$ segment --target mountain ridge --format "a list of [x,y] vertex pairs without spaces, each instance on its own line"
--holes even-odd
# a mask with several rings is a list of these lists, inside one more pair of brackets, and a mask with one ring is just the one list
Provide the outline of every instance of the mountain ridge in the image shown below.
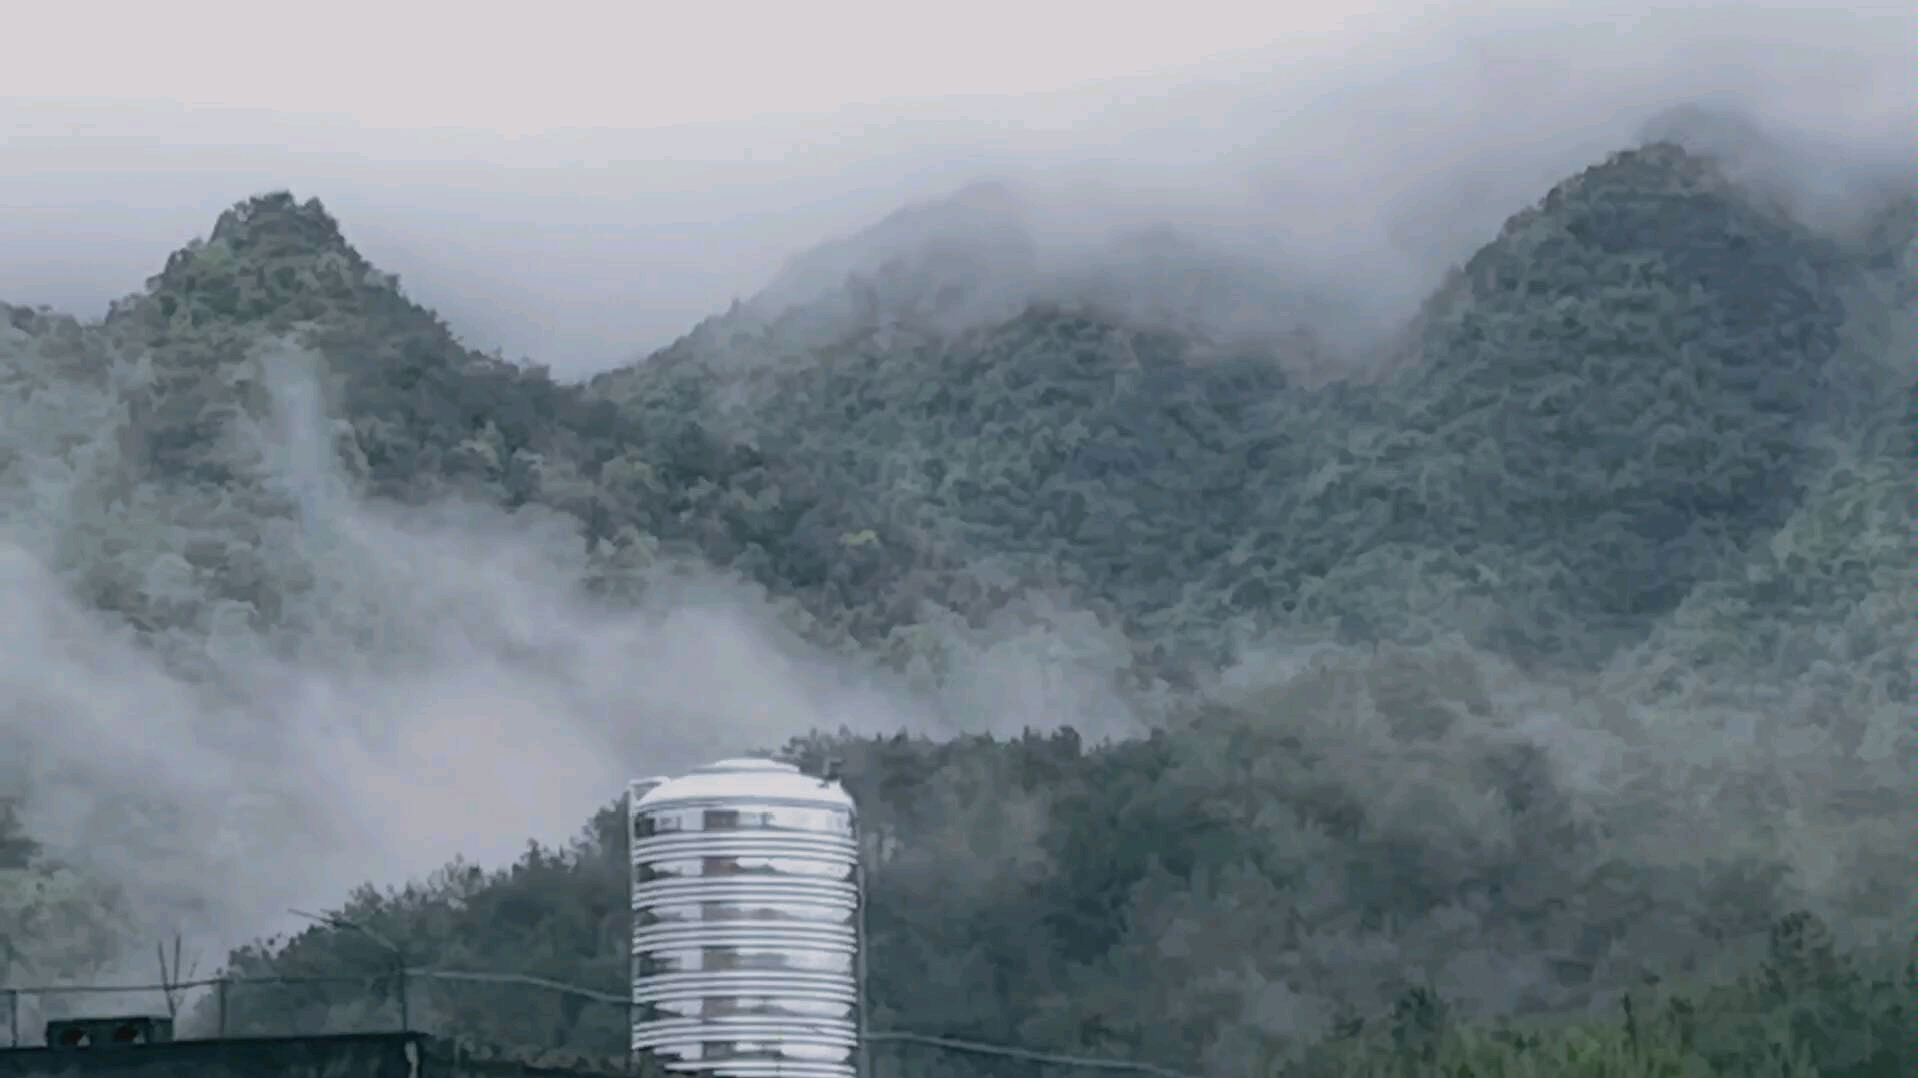
[[[1646,395],[1663,392],[1643,378],[1670,380],[1666,359],[1630,374],[1623,367],[1598,375],[1575,364],[1547,377],[1556,341],[1566,333],[1584,332],[1559,307],[1589,292],[1580,302],[1598,303],[1584,319],[1595,327],[1650,320],[1607,346],[1635,363],[1655,356],[1703,356],[1700,317],[1717,327],[1712,367],[1691,375],[1692,393],[1751,395],[1745,464],[1715,464],[1708,474],[1744,475],[1718,494],[1695,484],[1673,487],[1643,510],[1654,515],[1625,531],[1650,527],[1665,537],[1624,540],[1616,565],[1668,562],[1672,554],[1629,553],[1684,540],[1716,512],[1741,513],[1740,498],[1791,499],[1789,449],[1844,316],[1838,278],[1847,272],[1834,245],[1780,219],[1774,207],[1741,202],[1738,190],[1708,160],[1671,142],[1620,152],[1557,185],[1516,216],[1441,288],[1412,328],[1400,331],[1397,363],[1387,376],[1330,357],[1311,336],[1208,343],[1178,329],[1155,329],[1153,319],[1129,329],[1125,314],[1097,301],[1061,304],[1043,299],[972,330],[904,319],[874,324],[877,307],[851,322],[827,315],[825,332],[805,327],[809,315],[794,306],[768,321],[765,303],[720,314],[648,360],[597,376],[581,387],[554,383],[544,369],[522,367],[466,349],[434,314],[409,303],[392,277],[364,262],[317,199],[299,203],[289,193],[252,199],[223,214],[206,242],[176,252],[145,293],[118,303],[104,326],[126,346],[151,348],[161,361],[155,388],[133,403],[134,422],[160,470],[190,468],[195,447],[217,444],[218,419],[168,400],[191,401],[210,391],[210,376],[238,360],[246,342],[226,331],[234,323],[273,333],[294,333],[328,356],[332,407],[344,409],[353,432],[346,448],[354,471],[395,497],[417,480],[509,489],[509,504],[537,501],[548,484],[564,498],[566,511],[588,521],[589,545],[628,528],[658,537],[672,548],[716,554],[721,565],[748,554],[760,567],[748,575],[775,589],[796,580],[822,581],[819,571],[798,569],[845,556],[834,534],[870,531],[866,522],[802,493],[827,459],[853,450],[809,447],[821,422],[852,432],[853,415],[907,406],[917,363],[956,363],[935,385],[984,377],[1004,362],[1010,371],[1064,353],[1013,343],[1023,332],[1064,333],[1056,341],[1085,340],[1081,328],[1104,325],[1118,344],[1100,379],[1118,378],[1135,357],[1170,347],[1185,357],[1166,370],[1183,369],[1180,380],[1213,377],[1199,372],[1201,355],[1223,372],[1247,372],[1266,363],[1285,374],[1240,386],[1236,403],[1272,424],[1328,421],[1331,414],[1355,405],[1362,414],[1380,394],[1423,399],[1421,415],[1435,406],[1451,418],[1441,422],[1491,423],[1506,435],[1458,434],[1445,453],[1473,456],[1488,437],[1494,445],[1539,421],[1528,405],[1501,418],[1474,403],[1484,391],[1469,388],[1479,380],[1563,396],[1569,388],[1625,380],[1591,396],[1556,437],[1615,421],[1577,418],[1608,400],[1642,413]],[[1407,500],[1406,490],[1436,491],[1407,477],[1383,500],[1334,484],[1305,499],[1283,494],[1273,504],[1289,504],[1293,526],[1262,523],[1263,511],[1239,520],[1247,538],[1225,546],[1236,552],[1215,570],[1203,567],[1224,551],[1194,550],[1198,578],[1216,577],[1222,593],[1242,599],[1208,602],[1198,621],[1235,620],[1267,603],[1296,612],[1306,590],[1321,596],[1307,603],[1320,626],[1423,615],[1358,612],[1333,599],[1330,606],[1318,581],[1334,561],[1396,556],[1386,554],[1433,527],[1488,526],[1482,512],[1458,508],[1486,495],[1446,494],[1452,501]],[[887,511],[921,517],[938,504],[935,517],[948,523],[918,526],[919,540],[881,526],[875,533],[873,577],[860,575],[858,586],[922,591],[923,584],[909,584],[928,546],[971,547],[990,539],[961,524],[972,489],[994,489],[993,483],[1037,484],[1076,505],[1068,471],[1104,453],[1114,461],[1140,459],[1126,444],[1157,444],[1153,439],[1197,437],[1213,451],[1266,458],[1274,444],[1230,418],[1204,436],[1175,432],[1190,420],[1160,411],[1174,425],[1140,443],[1138,429],[1118,426],[1051,464],[1032,458],[1039,471],[991,481],[961,478],[948,459],[925,492]],[[602,466],[635,450],[619,448],[637,439],[680,461],[647,460],[654,475],[677,474],[687,483],[773,482],[800,501],[777,519],[822,521],[813,540],[776,554],[762,532],[769,517],[752,524],[735,516],[715,530],[679,519],[691,503],[668,499],[677,509],[635,515],[627,495],[602,490]],[[1301,446],[1274,475],[1278,490],[1305,476],[1337,474],[1403,434],[1388,428],[1405,417],[1331,423],[1342,445]],[[1021,439],[1053,437],[1085,426],[1071,419],[1079,397],[1064,391],[1035,399],[1041,410],[1015,418],[1006,401],[991,437]],[[1108,569],[1089,573],[1062,528],[1068,516],[1041,527],[1031,548],[1035,579],[1109,579],[1119,549],[1107,556]],[[1343,555],[1310,552],[1295,539],[1299,513],[1322,522],[1306,532],[1333,526],[1326,515],[1362,503],[1373,512],[1342,524],[1349,538],[1338,543]],[[962,192],[958,209],[1000,221],[1019,207],[1015,195],[997,186]],[[1642,615],[1669,612],[1682,592],[1706,569],[1676,569],[1660,598],[1635,614],[1629,604],[1615,613],[1642,629]],[[908,212],[903,224],[887,225],[916,233],[946,235],[949,206]],[[1540,447],[1516,449],[1506,459],[1513,476],[1562,452]],[[1707,540],[1706,562],[1756,534],[1749,529]],[[1592,623],[1611,616],[1582,605],[1549,616]],[[1148,249],[1185,249],[1176,235],[1133,237]],[[1703,427],[1693,436],[1695,448],[1673,450],[1691,461],[1718,435]],[[1752,529],[1777,525],[1782,509],[1752,510]],[[1561,507],[1536,509],[1567,527],[1585,517]],[[883,455],[899,450],[886,439],[862,440],[859,452]],[[929,461],[949,452],[934,438],[918,450]],[[1469,356],[1510,356],[1477,373]],[[1610,634],[1591,663],[1627,638]],[[1704,414],[1673,413],[1674,431]],[[880,370],[899,370],[906,380],[872,381]],[[1633,454],[1621,445],[1613,470],[1626,467]],[[1775,357],[1796,357],[1796,368],[1775,368]],[[1720,511],[1698,498],[1732,499]],[[827,409],[826,398],[860,402]],[[1600,476],[1592,498],[1615,481]],[[1615,300],[1591,290],[1625,289]],[[954,586],[950,567],[932,571]],[[991,353],[1005,356],[982,366],[976,361]],[[1525,542],[1547,542],[1551,527]],[[1578,570],[1616,576],[1622,569]],[[843,609],[852,599],[821,600]],[[1097,448],[1101,437],[1117,438],[1109,448]],[[1054,375],[1032,368],[1025,379]],[[990,271],[988,260],[966,273]],[[1562,486],[1568,479],[1530,481]]]

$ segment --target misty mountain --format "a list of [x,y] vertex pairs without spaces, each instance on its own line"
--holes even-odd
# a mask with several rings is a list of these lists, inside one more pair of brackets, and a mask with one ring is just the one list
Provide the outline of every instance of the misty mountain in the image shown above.
[[611,396],[641,371],[668,357],[734,366],[762,363],[789,367],[808,354],[862,336],[944,339],[1008,322],[1037,305],[1073,310],[1135,329],[1167,332],[1215,344],[1274,339],[1325,368],[1365,340],[1370,310],[1345,282],[1298,267],[1279,269],[1277,250],[1260,257],[1163,225],[1133,226],[1075,220],[1056,195],[1045,197],[1010,184],[982,181],[941,199],[907,206],[852,236],[821,245],[791,260],[764,290],[703,323],[652,360],[600,376]]
[[967,285],[967,271],[1022,286],[1037,272],[1039,248],[1027,199],[1005,183],[980,182],[968,186],[945,198],[902,208],[855,235],[822,244],[791,259],[769,285],[750,302],[772,314],[817,303],[837,293],[854,277],[868,281],[885,276],[884,287],[899,287],[895,277],[924,277],[902,259],[922,266],[943,277],[938,287]]
[[[1364,639],[1422,640],[1435,631],[1464,631],[1504,652],[1599,664],[1781,522],[1804,492],[1805,444],[1859,265],[1834,245],[1745,198],[1703,159],[1661,143],[1608,161],[1557,187],[1479,252],[1409,331],[1404,347],[1425,358],[1377,379],[1324,381],[1325,351],[1311,336],[1220,343],[1130,320],[1119,307],[1038,304],[994,325],[954,333],[867,318],[828,346],[794,347],[781,363],[736,373],[704,354],[741,355],[711,323],[655,360],[596,380],[598,390],[661,425],[686,422],[689,403],[702,431],[732,438],[770,469],[793,468],[786,492],[829,469],[857,481],[858,509],[808,505],[824,553],[829,534],[869,533],[867,572],[852,573],[831,608],[958,599],[966,617],[979,615],[956,569],[985,551],[1016,578],[1065,584],[1080,602],[1115,599],[1136,630],[1148,621],[1187,641],[1249,619],[1252,632],[1343,625]],[[795,564],[763,579],[771,586],[812,581]],[[1209,282],[1175,261],[1161,284]],[[1397,587],[1344,587],[1354,577],[1400,580]],[[791,342],[774,324],[758,340]],[[915,617],[902,607],[887,626]]]
[[[460,463],[442,457],[484,426],[496,432],[502,467],[533,454],[559,462],[591,455],[573,432],[612,421],[612,409],[581,403],[577,393],[554,385],[542,369],[528,369],[465,349],[437,317],[405,299],[395,278],[377,271],[346,243],[333,219],[315,202],[298,205],[288,194],[253,199],[222,215],[208,238],[176,253],[142,294],[115,305],[102,327],[117,347],[144,350],[156,365],[154,388],[130,403],[131,436],[144,443],[140,458],[160,475],[219,483],[233,477],[204,469],[219,450],[222,415],[200,407],[209,393],[256,416],[265,405],[254,384],[230,379],[258,335],[297,333],[305,343],[327,355],[327,413],[352,427],[345,460],[374,493],[397,497],[425,493],[464,475]],[[212,388],[226,378],[224,393]]]
[[[10,666],[17,691],[0,707],[0,953],[39,976],[101,968],[103,938],[134,929],[66,907],[71,945],[31,922],[17,898],[57,875],[69,890],[154,879],[96,837],[151,843],[145,861],[171,867],[133,901],[171,916],[193,904],[232,915],[195,845],[233,834],[221,782],[246,791],[250,829],[346,829],[334,798],[247,777],[294,767],[315,736],[436,753],[447,740],[502,738],[500,753],[606,762],[582,731],[620,730],[620,753],[729,731],[818,767],[836,758],[875,840],[871,913],[874,1021],[882,1028],[1152,1061],[1195,1073],[1452,1073],[1473,1066],[1531,1065],[1539,1074],[1656,1054],[1670,1073],[1893,1075],[1907,931],[1909,816],[1898,803],[1911,685],[1912,369],[1909,202],[1876,206],[1840,231],[1809,221],[1697,150],[1657,141],[1609,157],[1541,193],[1400,326],[1372,326],[1369,345],[1346,349],[1338,326],[1363,317],[1363,299],[1165,230],[1054,242],[1016,190],[977,187],[796,259],[769,290],[587,385],[465,346],[392,278],[367,264],[320,203],[282,193],[238,204],[97,325],[42,310],[0,309],[0,535],[20,652],[63,640],[60,662],[140,672],[142,700],[179,695],[192,718],[155,735],[149,751],[186,772],[176,742],[224,745],[228,780],[194,776],[137,789],[121,776],[105,823],[63,791],[109,773],[47,733],[87,711]],[[624,835],[603,811],[573,846],[534,849],[513,867],[455,864],[425,880],[376,879],[345,911],[446,966],[522,973],[623,992]],[[543,1047],[616,1050],[622,1019],[556,999],[447,995],[424,1009],[430,1020]],[[364,1018],[384,1004],[360,988],[277,989],[233,1004],[235,1023],[253,1029]],[[366,965],[364,941],[319,927],[235,952],[229,968],[346,971]],[[492,681],[456,684],[458,715],[407,740],[450,666],[482,666]],[[699,580],[723,580],[753,632],[700,617]],[[956,1058],[904,1054],[894,1068],[912,1074],[984,1074]],[[485,725],[489,695],[533,701],[522,726]],[[1627,991],[1654,1017],[1622,1028],[1610,1016]],[[279,854],[262,839],[229,865],[266,864]]]

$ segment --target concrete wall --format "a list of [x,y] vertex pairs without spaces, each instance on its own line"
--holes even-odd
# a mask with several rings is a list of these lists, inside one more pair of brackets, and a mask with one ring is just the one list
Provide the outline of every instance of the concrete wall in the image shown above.
[[631,1074],[647,1078],[659,1078],[659,1070],[649,1065],[629,1070],[611,1060],[594,1066],[583,1061],[476,1052],[416,1032],[190,1041],[102,1050],[67,1050],[40,1048],[0,1050],[0,1078],[536,1078],[609,1078]]

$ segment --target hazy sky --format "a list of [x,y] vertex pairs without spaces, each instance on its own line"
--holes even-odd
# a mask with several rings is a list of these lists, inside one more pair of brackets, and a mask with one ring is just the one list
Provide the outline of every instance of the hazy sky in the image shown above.
[[0,297],[94,314],[139,283],[233,200],[280,186],[323,198],[360,248],[476,343],[580,373],[660,345],[735,296],[749,294],[795,251],[978,177],[1015,175],[1060,189],[1093,181],[1103,192],[1070,199],[1115,215],[1211,224],[1295,257],[1334,262],[1406,295],[1556,178],[1627,141],[1649,114],[1688,101],[1731,107],[1893,157],[1908,150],[1918,32],[1904,6],[1719,4],[1658,13],[1640,5],[1340,4],[984,2],[936,7],[875,2],[647,6],[583,0],[541,6],[340,0],[323,9],[192,0],[164,5],[72,1],[9,12],[0,101]]
[[242,0],[188,0],[163,6],[125,2],[37,4],[8,20],[16,42],[86,42],[82,48],[23,49],[8,58],[7,93],[131,99],[163,96],[193,106],[346,114],[365,125],[397,128],[472,127],[518,137],[561,127],[648,128],[830,110],[878,100],[1054,91],[1092,80],[1152,73],[1271,43],[1320,37],[1378,14],[1375,4],[1189,1],[1175,6],[1106,0],[976,0],[962,5],[901,4],[890,0],[682,4],[555,0],[537,8],[497,2],[334,0],[321,19],[298,5],[263,6]]

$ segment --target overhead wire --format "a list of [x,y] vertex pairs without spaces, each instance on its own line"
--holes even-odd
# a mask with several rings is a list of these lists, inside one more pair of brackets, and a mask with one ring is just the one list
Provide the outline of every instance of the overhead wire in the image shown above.
[[[1068,1054],[906,1031],[869,1031],[865,1036],[869,1042],[914,1044],[943,1050],[1062,1066],[1150,1074],[1160,1078],[1198,1078],[1193,1075],[1146,1062]],[[21,996],[91,993],[162,992],[243,984],[281,984],[366,983],[367,977],[273,977],[218,977],[161,984],[121,985],[68,985],[33,987],[0,987],[0,993],[16,1000]],[[415,968],[403,969],[406,977],[435,981],[523,985],[621,1007],[630,1007],[631,997],[521,973]]]

